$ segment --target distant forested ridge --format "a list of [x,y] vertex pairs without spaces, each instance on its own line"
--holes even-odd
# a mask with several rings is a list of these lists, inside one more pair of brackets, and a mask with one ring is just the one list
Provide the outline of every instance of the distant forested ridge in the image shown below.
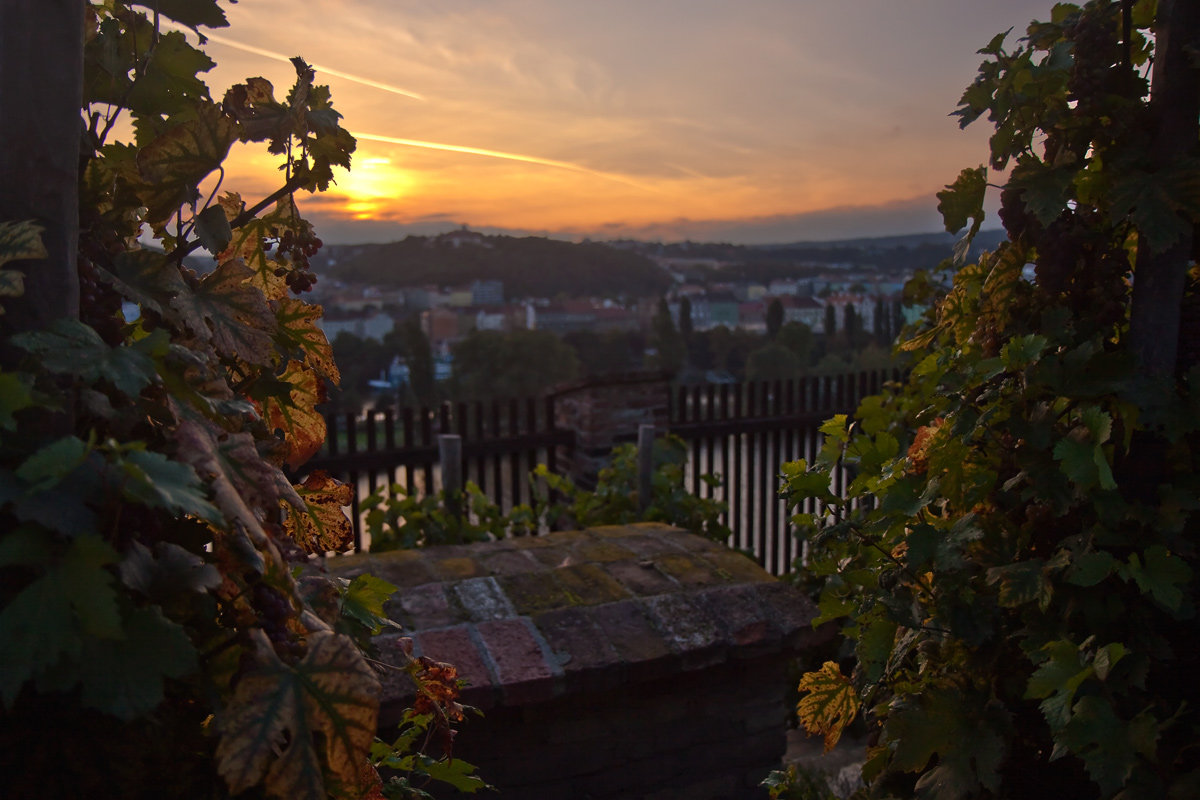
[[535,237],[479,236],[473,241],[460,241],[456,247],[454,238],[411,236],[397,243],[330,247],[327,255],[336,262],[321,271],[339,280],[383,286],[462,285],[477,280],[502,280],[506,298],[559,295],[612,297],[661,295],[671,284],[670,276],[644,255],[591,242],[573,243]]

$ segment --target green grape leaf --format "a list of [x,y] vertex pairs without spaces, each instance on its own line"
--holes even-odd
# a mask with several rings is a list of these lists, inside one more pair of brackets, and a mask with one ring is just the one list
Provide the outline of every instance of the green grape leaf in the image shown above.
[[1069,641],[1059,640],[1047,643],[1038,654],[1045,659],[1029,678],[1024,696],[1028,699],[1043,699],[1040,707],[1052,730],[1060,730],[1070,719],[1070,709],[1075,694],[1081,684],[1095,673],[1093,667],[1084,665],[1078,647]]
[[45,330],[26,332],[13,337],[13,342],[39,359],[41,365],[52,372],[76,376],[88,383],[106,380],[128,397],[136,398],[141,391],[157,379],[157,366],[153,357],[164,349],[167,341],[165,332],[157,332],[131,345],[108,346],[94,329],[77,319],[57,319]]
[[202,246],[215,256],[223,251],[229,244],[233,235],[229,220],[222,205],[212,205],[195,216],[195,232]]
[[84,463],[91,451],[91,446],[74,436],[68,436],[45,445],[27,458],[16,470],[16,475],[29,486],[29,493],[43,491],[56,485],[72,472]]
[[171,309],[171,301],[180,294],[190,292],[177,266],[168,260],[165,254],[146,249],[137,249],[120,253],[115,260],[116,274],[110,278],[114,286],[127,300],[165,316],[174,318],[178,315]]
[[1039,558],[1027,561],[991,568],[987,572],[987,584],[999,584],[999,604],[1003,607],[1013,608],[1031,602],[1036,601],[1040,609],[1045,610],[1052,599],[1053,589],[1045,574],[1044,563]]
[[[1140,731],[1133,731],[1117,716],[1108,700],[1100,696],[1090,695],[1081,698],[1073,709],[1074,713],[1062,732],[1060,742],[1072,752],[1081,757],[1090,778],[1099,786],[1103,796],[1110,796],[1125,784],[1138,760],[1138,750],[1132,746],[1131,738],[1145,738],[1145,722],[1149,721],[1153,726],[1153,717],[1146,713]],[[1156,739],[1156,731],[1150,735]]]
[[277,324],[276,345],[279,350],[302,360],[320,376],[336,384],[341,380],[331,347],[324,332],[317,323],[323,312],[321,306],[307,303],[299,299],[289,297],[274,302]]
[[836,662],[826,661],[819,671],[804,673],[797,688],[803,695],[797,705],[798,719],[809,734],[823,735],[824,751],[828,752],[835,746],[846,727],[853,721],[860,707],[860,701],[854,687],[849,678],[842,674]]
[[219,570],[199,556],[175,544],[168,542],[155,542],[153,551],[134,539],[120,564],[118,570],[122,583],[153,602],[161,605],[182,594],[204,592],[221,586],[222,578]]
[[368,574],[362,574],[351,580],[344,590],[342,602],[342,615],[354,620],[370,631],[373,636],[380,633],[385,626],[397,626],[384,612],[384,605],[396,592],[398,587],[384,580]]
[[1100,445],[1089,441],[1081,441],[1071,435],[1060,440],[1053,449],[1053,457],[1060,462],[1063,473],[1083,492],[1097,486],[1108,491],[1117,487],[1106,457]]
[[[982,166],[972,169],[963,169],[953,184],[938,192],[938,210],[942,214],[945,228],[949,233],[956,233],[967,226],[968,219],[972,220],[971,226],[962,241],[968,244],[981,227],[984,217],[983,201],[987,185],[987,167]],[[961,264],[962,258],[955,258]]]
[[343,552],[353,544],[353,527],[343,508],[352,504],[353,496],[353,487],[335,480],[323,471],[317,470],[309,475],[304,482],[295,487],[297,493],[304,503],[305,510],[289,509],[284,521],[285,532],[307,553]]
[[1096,551],[1080,554],[1075,556],[1067,573],[1067,581],[1072,584],[1083,587],[1095,586],[1112,573],[1118,564],[1117,560],[1107,551]]
[[307,655],[292,667],[280,661],[260,631],[255,632],[260,667],[244,674],[217,725],[220,737],[216,751],[217,768],[234,795],[261,783],[269,796],[280,798],[325,798],[326,774],[347,788],[360,785],[360,766],[368,756],[375,735],[380,685],[351,638],[323,630],[309,634]]
[[1137,170],[1118,172],[1112,189],[1110,214],[1115,224],[1126,218],[1131,219],[1153,251],[1163,252],[1191,230],[1192,225],[1200,216],[1200,160],[1189,159],[1181,163],[1154,173]]
[[448,785],[460,792],[471,793],[488,788],[488,784],[474,773],[476,768],[471,764],[459,758],[451,758],[434,759],[426,757],[418,771],[431,779]]
[[919,797],[947,800],[973,795],[981,785],[995,792],[999,783],[998,770],[1005,757],[1005,735],[1010,724],[1005,711],[993,706],[975,708],[955,689],[935,686],[916,698],[914,703],[902,707],[890,714],[885,724],[883,737],[894,744],[894,753],[890,764],[891,768],[912,772],[922,772],[936,754],[938,760],[936,766],[921,776],[917,783]]
[[194,672],[197,667],[196,651],[185,630],[177,624],[165,618],[156,606],[131,609],[124,620],[121,639],[86,639],[82,650],[80,677],[83,704],[113,715],[122,720],[129,720],[153,710],[162,702],[164,695],[164,678],[181,678]]
[[1170,610],[1175,611],[1179,610],[1184,596],[1183,589],[1191,579],[1193,574],[1191,567],[1181,558],[1171,553],[1161,545],[1154,545],[1144,550],[1144,561],[1135,552],[1129,556],[1129,573],[1143,593],[1149,594],[1157,601]]
[[10,708],[25,682],[56,667],[62,658],[72,662],[81,656],[85,637],[120,639],[123,634],[113,577],[106,567],[117,560],[116,552],[96,535],[81,535],[74,540],[60,561],[23,589],[0,612],[0,640],[5,644],[0,649],[0,698]]
[[194,106],[194,112],[188,117],[164,131],[138,152],[137,163],[142,182],[138,189],[142,202],[147,208],[147,220],[153,224],[165,223],[181,207],[198,199],[198,185],[209,173],[220,168],[236,136],[236,126],[215,104],[207,103]]
[[1060,216],[1067,208],[1073,192],[1075,176],[1078,171],[1076,165],[1067,165],[1059,167],[1051,167],[1040,162],[1031,160],[1022,160],[1014,169],[1007,188],[1019,190],[1022,201],[1028,211],[1033,214],[1042,225],[1048,225]]
[[269,365],[274,354],[272,342],[276,327],[275,318],[261,290],[246,283],[252,272],[241,261],[225,261],[202,280],[194,292],[181,294],[173,299],[172,306],[181,313],[190,330],[204,341],[210,340],[220,355],[259,365]]
[[34,405],[32,390],[34,381],[33,376],[25,373],[0,372],[0,428],[11,431],[15,429],[16,423],[15,414]]
[[1045,350],[1048,344],[1048,339],[1044,336],[1038,335],[1016,336],[1004,344],[1001,349],[1001,359],[1006,369],[1013,371],[1018,370],[1036,362]]
[[122,454],[117,463],[124,479],[121,485],[122,494],[126,498],[149,506],[194,516],[214,524],[220,524],[223,518],[220,512],[208,499],[203,485],[194,469],[188,464],[172,460],[162,453],[145,450],[132,450]]

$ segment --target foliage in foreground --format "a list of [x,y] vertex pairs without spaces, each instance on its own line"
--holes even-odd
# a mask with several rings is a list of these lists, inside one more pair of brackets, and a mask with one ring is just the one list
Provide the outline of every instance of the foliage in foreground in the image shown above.
[[[824,446],[814,461],[785,465],[786,489],[810,546],[808,568],[820,589],[820,620],[840,620],[857,663],[848,677],[832,662],[805,677],[800,721],[832,743],[860,708],[876,738],[863,771],[871,797],[1062,797],[1179,798],[1200,796],[1200,626],[1197,622],[1197,511],[1200,507],[1200,371],[1183,352],[1176,376],[1144,369],[1130,281],[1151,282],[1150,257],[1189,241],[1200,214],[1196,161],[1162,161],[1140,71],[1152,48],[1144,34],[1156,4],[1093,2],[1082,8],[1059,4],[1049,23],[1034,23],[1014,52],[1003,48],[1003,34],[982,51],[989,56],[960,108],[964,124],[987,112],[996,126],[991,161],[997,170],[1016,160],[1001,199],[1009,240],[974,264],[962,266],[906,348],[925,352],[906,384],[862,403],[853,422],[842,415],[826,422]],[[940,195],[948,229],[979,228],[987,169],[980,166]],[[843,497],[830,493],[831,472],[843,467],[853,476]],[[910,288],[935,296],[928,279]]]
[[[78,266],[45,263],[35,224],[0,221],[0,295],[8,306],[22,302],[23,269],[70,269],[84,296],[80,315],[19,333],[3,344],[25,358],[0,372],[0,733],[6,796],[185,797],[264,796],[290,798],[417,796],[426,777],[448,777],[467,788],[479,786],[461,762],[417,756],[418,736],[376,743],[380,683],[367,656],[370,636],[389,624],[381,607],[394,587],[376,579],[296,581],[292,562],[350,545],[350,524],[340,510],[348,488],[317,474],[295,487],[283,475],[315,453],[326,433],[316,405],[339,373],[316,321],[322,310],[300,299],[313,280],[306,261],[321,244],[293,201],[295,192],[325,190],[336,166],[348,167],[355,144],[308,65],[295,58],[296,82],[282,101],[263,78],[250,78],[214,103],[200,74],[215,65],[180,32],[160,30],[160,18],[194,29],[226,24],[215,0],[155,5],[154,17],[121,2],[87,7]],[[226,155],[237,141],[262,144],[281,161],[282,187],[250,206],[234,191],[218,195]],[[457,687],[443,666],[415,659],[408,664],[425,709],[407,726],[448,743]],[[201,247],[210,253],[212,270],[202,276],[183,266],[183,258]],[[412,775],[383,783],[378,767],[399,767]],[[121,116],[131,120],[132,141],[114,140]]]
[[[600,471],[594,491],[581,488],[568,477],[551,472],[543,463],[529,476],[535,499],[533,505],[519,504],[506,514],[471,481],[459,495],[443,491],[423,497],[411,497],[400,484],[383,487],[362,502],[372,551],[378,551],[496,539],[511,535],[531,535],[545,529],[572,529],[646,521],[669,523],[718,542],[727,542],[732,531],[720,520],[727,507],[723,502],[694,495],[686,489],[683,479],[688,447],[680,437],[669,435],[654,440],[650,500],[644,510],[639,501],[637,449],[633,444],[618,445],[612,452],[610,463]],[[719,486],[721,477],[707,474],[700,477],[708,486]]]

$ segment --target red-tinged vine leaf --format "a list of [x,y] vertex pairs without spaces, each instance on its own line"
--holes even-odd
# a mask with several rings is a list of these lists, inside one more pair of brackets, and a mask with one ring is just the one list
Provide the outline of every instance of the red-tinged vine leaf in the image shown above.
[[332,478],[326,472],[319,470],[309,475],[302,484],[296,485],[295,490],[305,504],[305,510],[287,509],[284,526],[289,536],[307,553],[343,552],[353,544],[353,525],[342,508],[350,505],[353,499],[353,488]]
[[284,373],[278,377],[280,381],[291,386],[286,398],[272,396],[263,399],[263,415],[270,430],[283,431],[285,448],[284,465],[295,470],[318,452],[324,442],[326,434],[326,421],[316,407],[325,400],[324,385],[315,372],[298,361],[289,361]]
[[320,376],[336,384],[340,382],[340,376],[331,346],[324,332],[317,323],[323,313],[321,306],[307,303],[298,298],[286,297],[274,303],[277,322],[276,346],[281,352],[288,353],[302,360]]
[[269,796],[289,800],[300,798],[324,800],[329,784],[365,789],[361,764],[367,759],[375,734],[380,686],[368,664],[350,638],[327,631],[317,631],[308,636],[308,652],[302,661],[292,667],[280,661],[260,630],[253,632],[260,666],[241,677],[231,701],[218,719],[219,740],[216,751],[217,768],[234,795],[261,784]]
[[194,292],[178,295],[171,304],[183,317],[194,334],[203,340],[211,342],[219,355],[259,365],[269,364],[273,355],[272,340],[276,328],[275,318],[262,292],[246,282],[252,273],[243,262],[233,260],[223,262],[211,273],[203,278]]
[[236,137],[236,125],[214,105],[209,103],[195,106],[195,111],[190,117],[168,129],[139,151],[137,161],[143,182],[138,188],[138,193],[147,210],[147,220],[153,224],[166,222],[181,206],[198,199],[198,185],[208,174],[220,167]]
[[842,674],[837,662],[827,661],[819,671],[805,673],[799,682],[798,691],[808,693],[801,698],[797,706],[798,719],[809,734],[819,734],[823,736],[825,752],[829,752],[837,743],[844,729],[852,722],[860,707],[860,701],[856,691],[849,678]]

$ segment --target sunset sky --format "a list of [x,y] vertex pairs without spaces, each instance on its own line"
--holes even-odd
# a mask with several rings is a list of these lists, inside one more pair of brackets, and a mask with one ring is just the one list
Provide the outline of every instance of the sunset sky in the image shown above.
[[[986,156],[986,122],[961,131],[949,115],[982,58],[975,52],[999,31],[1015,26],[1011,42],[1034,17],[1049,15],[1046,0],[337,0],[244,0],[225,7],[232,27],[212,31],[206,48],[218,65],[208,76],[214,96],[250,76],[264,76],[284,95],[295,74],[285,57],[299,54],[318,68],[317,82],[329,84],[344,125],[360,140],[353,167],[326,196],[301,198],[301,207],[327,242],[385,241],[467,225],[474,229],[573,237],[752,242],[778,242],[931,231],[941,228],[933,194],[965,167],[980,164]],[[269,191],[277,175],[271,163],[241,149],[234,152],[225,184],[249,197]]]

